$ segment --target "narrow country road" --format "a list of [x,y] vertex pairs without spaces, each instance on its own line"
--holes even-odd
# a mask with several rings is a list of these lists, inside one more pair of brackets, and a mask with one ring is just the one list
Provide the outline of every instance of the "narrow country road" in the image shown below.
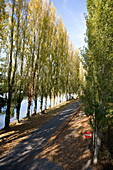
[[0,159],[0,170],[41,170],[61,170],[62,168],[58,165],[57,164],[46,159],[35,159],[36,155],[37,155],[42,152],[43,148],[42,149],[42,145],[46,144],[46,143],[55,132],[65,121],[74,111],[79,105],[79,102],[78,101],[73,104],[69,106],[63,111],[61,112],[46,123],[37,130],[32,133],[31,134],[28,138],[24,140],[18,145],[14,148],[6,155]]

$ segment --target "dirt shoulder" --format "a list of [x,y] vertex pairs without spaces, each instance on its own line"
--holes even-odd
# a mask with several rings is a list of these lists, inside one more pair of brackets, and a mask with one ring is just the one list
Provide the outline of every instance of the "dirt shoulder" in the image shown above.
[[56,133],[52,136],[48,142],[44,147],[44,149],[42,153],[36,156],[36,158],[45,158],[57,163],[59,165],[65,170],[88,169],[88,168],[94,170],[112,170],[113,168],[113,107],[111,107],[111,112],[108,116],[106,120],[106,125],[103,129],[102,139],[101,148],[98,155],[98,162],[96,166],[91,165],[92,154],[93,152],[92,139],[90,139],[89,146],[89,148],[87,148],[87,142],[84,136],[84,132],[87,130],[93,131],[92,130],[89,124],[89,120],[88,118],[82,110],[75,116],[65,129],[58,137],[54,143],[53,145],[52,142],[54,140],[61,130],[65,125],[68,120],[60,127]]
[[[87,142],[85,138],[84,133],[86,130],[90,130],[91,132],[91,128],[88,123],[89,119],[88,119],[83,111],[80,111],[72,120],[64,130],[59,136],[54,143],[55,144],[50,145],[57,135],[65,125],[68,120],[67,120],[51,138],[48,142],[47,145],[44,146],[44,149],[42,153],[36,156],[36,160],[38,158],[45,158],[50,160],[51,161],[55,162],[61,166],[64,170],[68,170],[83,169],[87,168],[90,163],[91,156],[91,152],[90,149],[87,148]],[[90,141],[91,143],[91,140]]]
[[3,130],[5,129],[0,130],[0,157],[1,157],[11,150],[13,148],[23,140],[28,137],[31,133],[32,132],[36,130],[41,127],[41,126],[52,118],[60,112],[76,101],[78,101],[73,99],[73,100],[68,101],[60,104],[56,106],[51,108],[51,109],[46,110],[46,112],[47,113],[39,115],[37,112],[37,115],[32,115],[30,119],[22,119],[21,122],[16,124],[14,123],[11,124],[9,129],[7,130]]

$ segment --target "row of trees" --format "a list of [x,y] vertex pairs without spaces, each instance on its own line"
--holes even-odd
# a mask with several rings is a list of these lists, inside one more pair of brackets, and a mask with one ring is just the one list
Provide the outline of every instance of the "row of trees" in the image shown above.
[[47,102],[47,97],[49,96],[51,101],[52,96],[55,102],[55,97],[64,93],[66,94],[71,93],[77,93],[79,88],[79,66],[80,64],[78,50],[75,51],[74,47],[60,16],[56,19],[56,10],[54,6],[50,1],[44,0],[2,0],[1,5],[0,14],[2,19],[0,25],[1,57],[0,62],[1,66],[0,74],[1,80],[0,84],[1,88],[1,93],[8,92],[7,106],[5,124],[5,128],[9,128],[10,118],[10,114],[11,102],[15,103],[17,110],[17,118],[19,122],[20,106],[24,96],[28,96],[28,107],[27,116],[30,117],[30,109],[32,98],[35,102],[34,112],[36,115],[37,105],[37,97],[40,96],[41,98],[41,110],[42,112],[43,97],[45,97],[45,102]]
[[113,31],[112,27],[113,19],[113,15],[112,11],[113,1],[107,0],[87,0],[87,4],[88,14],[86,17],[87,33],[86,40],[88,47],[84,49],[84,53],[82,50],[82,52],[84,63],[84,67],[86,71],[86,80],[84,85],[83,86],[83,101],[87,102],[87,106],[85,109],[86,114],[90,117],[90,122],[94,131],[94,138],[93,142],[94,150],[94,163],[97,163],[97,154],[99,149],[101,145],[101,139],[102,129],[105,124],[106,116],[109,112],[108,105],[109,99],[112,95],[113,98],[113,48],[112,39]]

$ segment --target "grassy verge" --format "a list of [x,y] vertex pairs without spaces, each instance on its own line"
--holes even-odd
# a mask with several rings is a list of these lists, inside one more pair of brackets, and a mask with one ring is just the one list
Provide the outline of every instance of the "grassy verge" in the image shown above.
[[29,136],[31,132],[35,131],[36,130],[45,123],[56,115],[67,107],[71,104],[75,102],[76,100],[73,99],[73,100],[68,101],[60,104],[56,106],[51,108],[51,109],[46,110],[46,113],[44,114],[38,115],[40,114],[34,115],[32,115],[30,119],[25,118],[20,121],[21,122],[16,124],[14,123],[11,124],[9,129],[7,130],[3,130],[5,129],[0,130],[0,157],[1,157],[8,152],[23,140]]

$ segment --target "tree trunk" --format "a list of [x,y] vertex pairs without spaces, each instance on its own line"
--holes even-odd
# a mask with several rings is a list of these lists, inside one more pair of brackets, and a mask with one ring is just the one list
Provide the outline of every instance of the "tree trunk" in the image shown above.
[[15,62],[13,74],[12,79],[12,86],[14,83],[14,81],[17,68],[17,60],[19,48],[18,42],[19,40],[19,33],[20,19],[20,13],[18,8],[18,14],[19,12],[17,19],[18,19],[17,28],[17,34],[16,47],[15,61]]
[[[17,119],[19,123],[19,120],[20,110],[22,99],[23,99],[23,95],[21,93],[22,84],[22,80],[21,80],[19,88],[18,102],[17,109]],[[23,70],[24,58],[25,44],[25,36],[26,36],[25,32],[25,28],[24,27],[23,36],[23,41],[22,50],[21,63],[21,68],[20,66],[21,70],[20,68],[21,79],[23,75]],[[26,14],[25,22],[27,23],[27,16]],[[19,23],[18,22],[18,24],[19,24]],[[19,25],[18,26],[19,28]]]
[[40,109],[42,113],[43,100],[43,83],[42,81],[41,90],[41,100]]
[[66,93],[66,101],[70,100],[68,98],[68,93]]
[[28,107],[27,116],[30,120],[30,111],[31,101],[29,96],[28,99]]
[[47,108],[47,95],[45,98],[45,111]]
[[[38,78],[39,78],[39,73],[37,73],[37,77],[36,77],[36,73],[39,67],[38,66],[39,66],[39,52],[40,52],[40,40],[38,45],[38,50],[37,50],[37,58],[36,57],[35,68],[34,68],[34,72],[33,72],[33,92],[35,93],[35,106],[34,106],[34,113],[36,115],[36,111],[37,111],[37,91],[39,90],[39,88],[37,88],[38,87]],[[35,42],[35,38],[34,38],[34,42]],[[35,80],[36,80],[36,83],[35,83]],[[36,77],[36,78],[35,77]],[[35,92],[34,92],[35,91]]]
[[17,120],[19,124],[19,117],[20,113],[21,101],[18,101],[17,110]]
[[69,99],[68,94],[68,76],[67,74],[66,86],[66,101],[70,100]]
[[43,92],[41,95],[41,102],[40,109],[42,113],[43,100]]
[[34,42],[33,47],[33,51],[31,47],[32,58],[31,61],[32,59],[31,70],[31,82],[29,86],[28,97],[28,108],[27,117],[30,118],[30,109],[31,103],[33,96],[34,87],[34,83],[35,73],[33,72],[34,70],[33,71],[34,64],[34,60],[35,54],[34,56],[35,48],[35,28],[34,31],[34,39],[33,44]]
[[9,128],[10,120],[10,114],[11,100],[12,96],[11,91],[10,89],[9,92],[7,103],[6,115],[5,120],[5,129],[8,129]]
[[28,95],[28,106],[27,117],[30,118],[30,108],[33,96],[33,82],[31,82],[31,84],[29,88]]
[[94,130],[93,139],[93,164],[96,164],[97,162],[97,151],[96,148],[97,150],[96,145],[96,130]]
[[96,131],[95,136],[94,149],[94,155],[93,160],[93,164],[97,164],[98,158],[98,153],[100,149],[101,145],[102,129],[102,128],[103,127],[99,128],[100,129]]
[[55,92],[54,90],[53,101],[53,106],[55,106]]
[[69,100],[71,100],[71,93],[69,93]]
[[49,107],[51,108],[51,90],[50,93],[50,103]]
[[60,102],[61,104],[61,92],[59,96]]
[[12,93],[11,78],[12,66],[12,60],[13,46],[13,41],[14,27],[13,18],[14,20],[14,14],[15,0],[13,0],[12,11],[11,26],[11,42],[10,57],[9,61],[8,76],[8,94],[7,107],[6,114],[5,123],[5,127],[6,129],[9,128],[10,118],[10,109],[11,105]]
[[29,89],[28,96],[28,105],[27,116],[30,120],[30,109],[32,97],[31,96],[31,89]]
[[102,131],[102,129],[101,127],[98,131],[97,136],[97,152],[100,150],[101,144]]
[[[97,128],[96,126],[96,132],[95,145],[94,157],[93,162],[95,164],[97,164],[98,159],[97,158],[99,150],[100,150],[101,144],[102,130],[102,123],[101,121],[101,126]],[[102,91],[102,95],[101,106],[100,116],[102,119],[103,114],[103,110],[104,106],[103,102],[104,96]]]
[[37,93],[35,91],[35,102],[34,113],[36,116],[37,106]]

